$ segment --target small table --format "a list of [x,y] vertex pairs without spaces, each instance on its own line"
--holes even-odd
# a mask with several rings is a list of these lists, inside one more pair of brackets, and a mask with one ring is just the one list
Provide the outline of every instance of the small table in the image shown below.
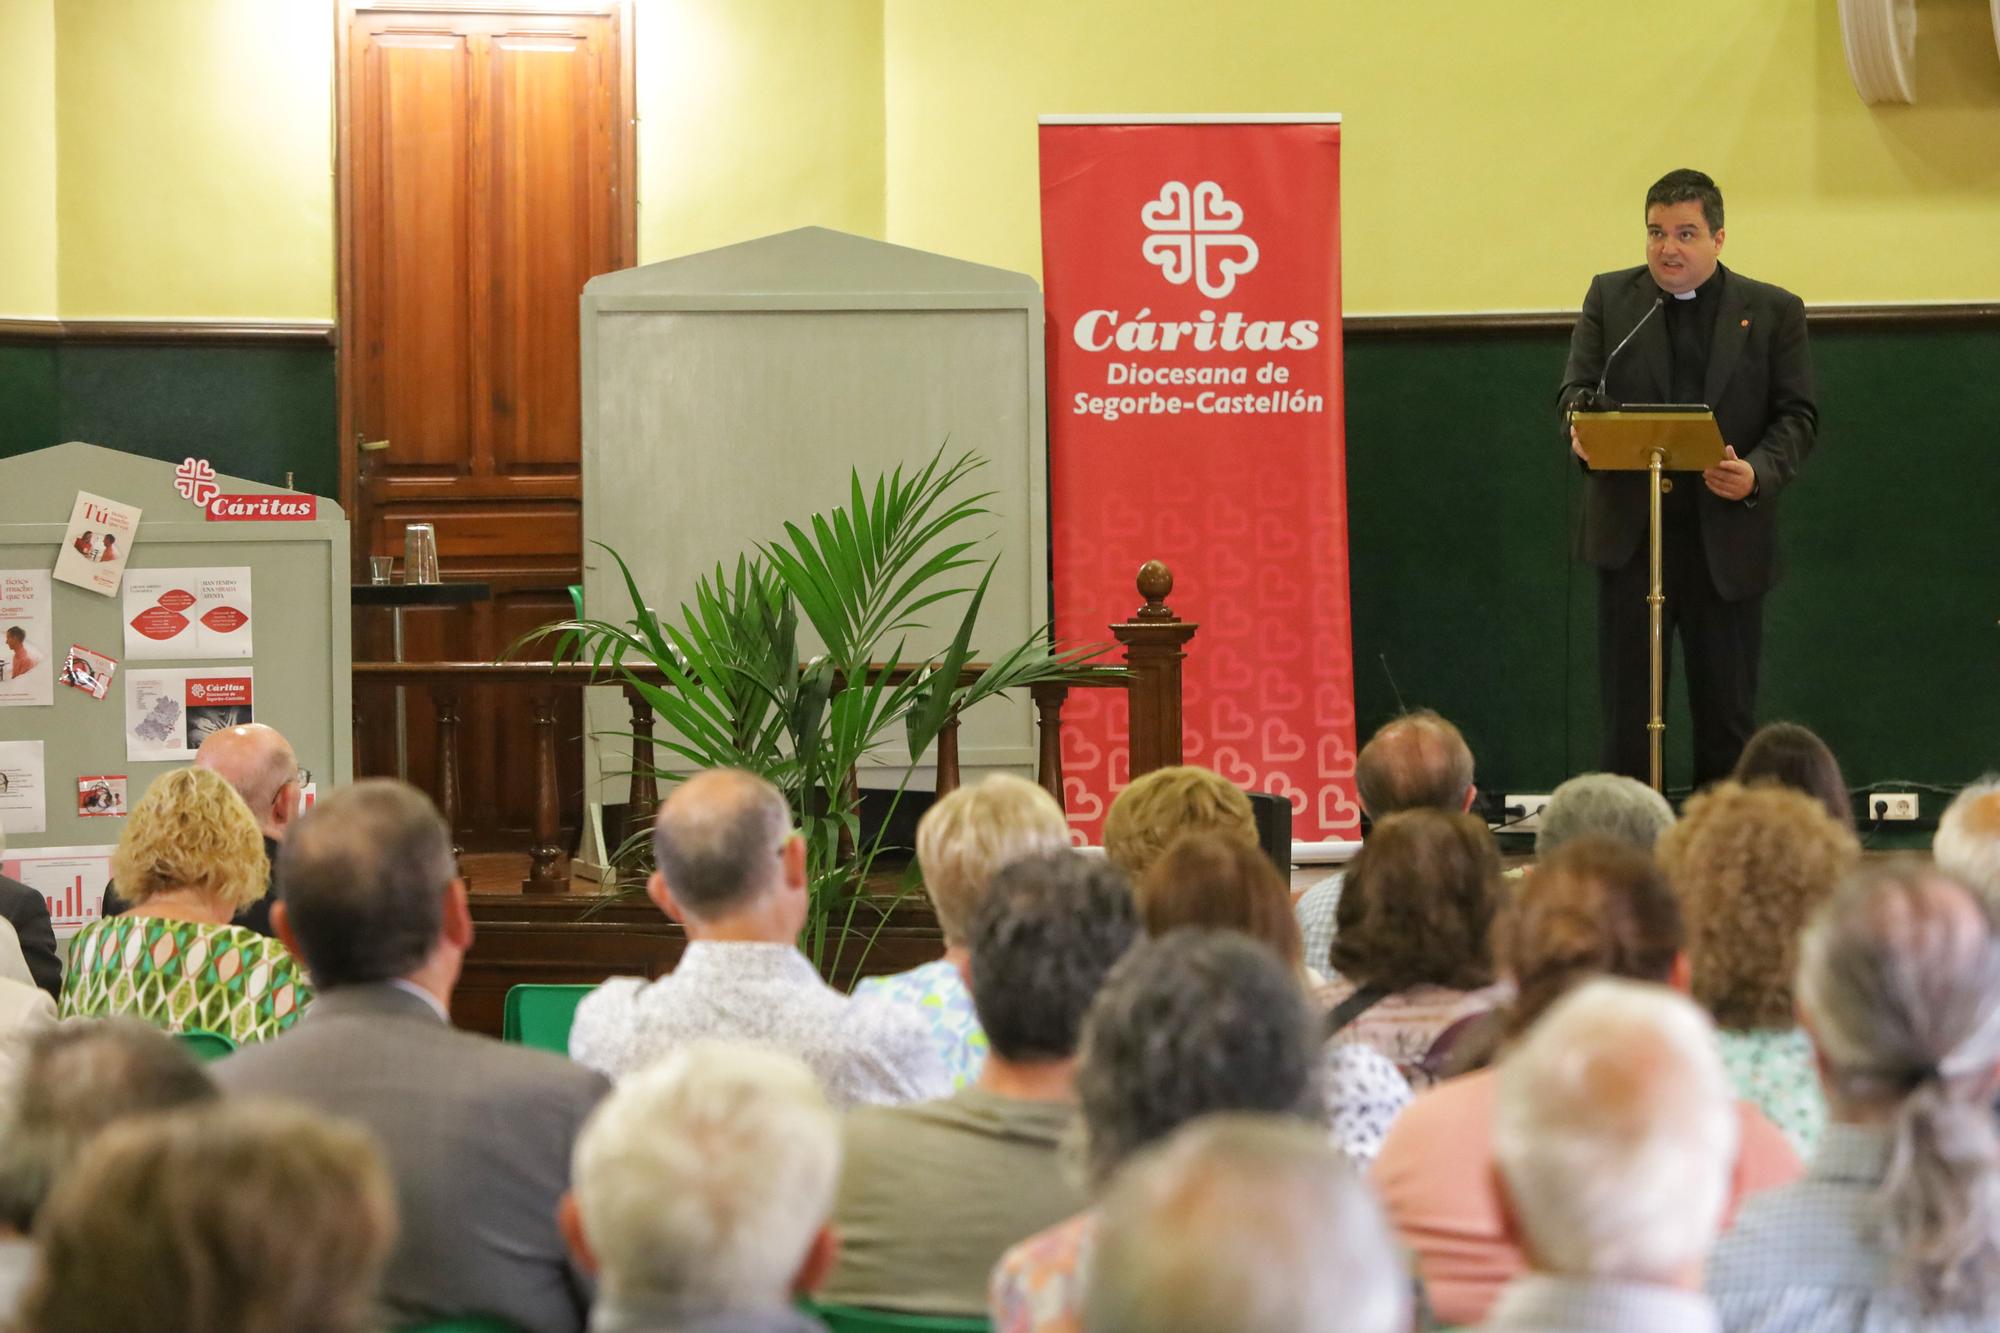
[[[351,586],[351,605],[355,607],[385,607],[391,609],[393,661],[404,662],[404,610],[411,607],[442,607],[468,605],[491,600],[491,585],[470,580],[433,583],[355,584]],[[405,685],[395,686],[395,723],[397,778],[408,781]]]

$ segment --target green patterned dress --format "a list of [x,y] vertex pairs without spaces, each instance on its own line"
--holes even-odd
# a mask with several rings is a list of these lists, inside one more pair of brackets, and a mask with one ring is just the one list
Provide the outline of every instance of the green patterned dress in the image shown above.
[[313,996],[301,966],[280,942],[237,926],[171,920],[127,914],[90,924],[72,940],[59,1005],[61,1018],[130,1015],[175,1032],[196,1028],[220,1033],[240,1045],[268,1038],[293,1026]]

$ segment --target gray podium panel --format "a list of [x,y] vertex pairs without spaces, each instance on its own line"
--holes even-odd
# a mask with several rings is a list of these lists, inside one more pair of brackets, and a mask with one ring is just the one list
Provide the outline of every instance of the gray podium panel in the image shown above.
[[[582,304],[585,596],[590,614],[623,619],[630,604],[614,566],[589,542],[603,542],[624,556],[657,612],[670,617],[703,574],[799,521],[847,502],[850,469],[864,477],[922,464],[947,440],[947,455],[976,450],[988,463],[971,479],[994,513],[967,528],[1001,558],[973,642],[987,649],[1018,642],[1048,621],[1043,316],[1040,292],[1030,277],[818,228],[808,228],[593,279]],[[1037,753],[1031,704],[1025,697],[991,701],[963,719],[960,757],[969,777],[984,769],[1031,770]],[[590,745],[586,763],[605,800],[622,800],[625,753]],[[907,645],[912,658],[942,650],[964,606],[950,601],[928,610],[935,635]],[[591,730],[625,731],[630,725],[616,692],[601,692],[590,713]],[[884,750],[881,766],[901,770],[906,752]]]
[[[180,763],[127,761],[125,679],[134,670],[212,669],[220,675],[248,666],[254,678],[253,715],[285,733],[322,792],[351,781],[351,678],[349,533],[345,516],[332,500],[318,498],[318,518],[308,521],[212,521],[174,490],[175,465],[81,443],[68,443],[0,461],[0,569],[52,569],[79,490],[143,509],[124,578],[149,569],[226,566],[250,568],[252,655],[246,659],[165,658],[135,662],[125,658],[123,596],[107,597],[60,581],[52,583],[51,673],[61,670],[64,651],[74,642],[119,660],[119,666],[103,701],[57,682],[50,706],[0,707],[0,741],[42,740],[46,767],[47,832],[7,835],[14,849],[115,843],[124,821],[77,815],[74,781],[85,775],[125,774],[133,804],[153,777]],[[296,493],[239,478],[217,476],[223,493],[290,496]]]

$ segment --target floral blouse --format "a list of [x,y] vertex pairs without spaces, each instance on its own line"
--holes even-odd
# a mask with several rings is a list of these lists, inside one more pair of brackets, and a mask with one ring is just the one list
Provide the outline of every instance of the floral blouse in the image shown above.
[[172,920],[128,914],[86,925],[72,940],[59,1003],[61,1018],[130,1015],[174,1032],[196,1029],[219,1033],[240,1045],[267,1039],[293,1026],[313,996],[303,968],[279,941],[237,926]]
[[951,1077],[954,1090],[963,1089],[978,1079],[990,1045],[977,1017],[972,998],[957,967],[943,959],[894,975],[865,978],[854,989],[855,998],[892,1004],[912,1012],[922,1020]]
[[1827,1110],[1809,1039],[1800,1027],[1785,1029],[1719,1030],[1718,1038],[1723,1064],[1739,1097],[1754,1104],[1781,1130],[1802,1159],[1810,1160],[1827,1125]]

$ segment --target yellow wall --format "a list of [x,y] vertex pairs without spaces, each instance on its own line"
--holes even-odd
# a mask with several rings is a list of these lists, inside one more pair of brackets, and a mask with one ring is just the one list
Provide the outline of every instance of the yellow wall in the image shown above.
[[56,158],[53,0],[0,0],[0,316],[47,318],[57,314]]
[[641,0],[636,17],[640,262],[651,262],[803,225],[823,225],[881,237],[884,205],[882,15],[880,0]]
[[1845,73],[1836,5],[1824,0],[1684,0],[1671,8],[1594,0],[1420,0],[1272,0],[1232,6],[1203,0],[885,0],[888,239],[1007,267],[1039,272],[1035,116],[1046,113],[1333,111],[1344,113],[1343,213],[1346,308],[1354,312],[1572,308],[1593,271],[1641,261],[1640,201],[1648,183],[1671,166],[1698,165],[1718,177],[1731,211],[1724,260],[1819,302],[2000,298],[2000,70],[1986,0],[1927,0],[1919,9],[1919,105],[1867,108]]
[[209,317],[328,320],[334,313],[332,149],[332,22],[330,5],[287,0],[57,0],[56,13],[61,311],[68,319]]

